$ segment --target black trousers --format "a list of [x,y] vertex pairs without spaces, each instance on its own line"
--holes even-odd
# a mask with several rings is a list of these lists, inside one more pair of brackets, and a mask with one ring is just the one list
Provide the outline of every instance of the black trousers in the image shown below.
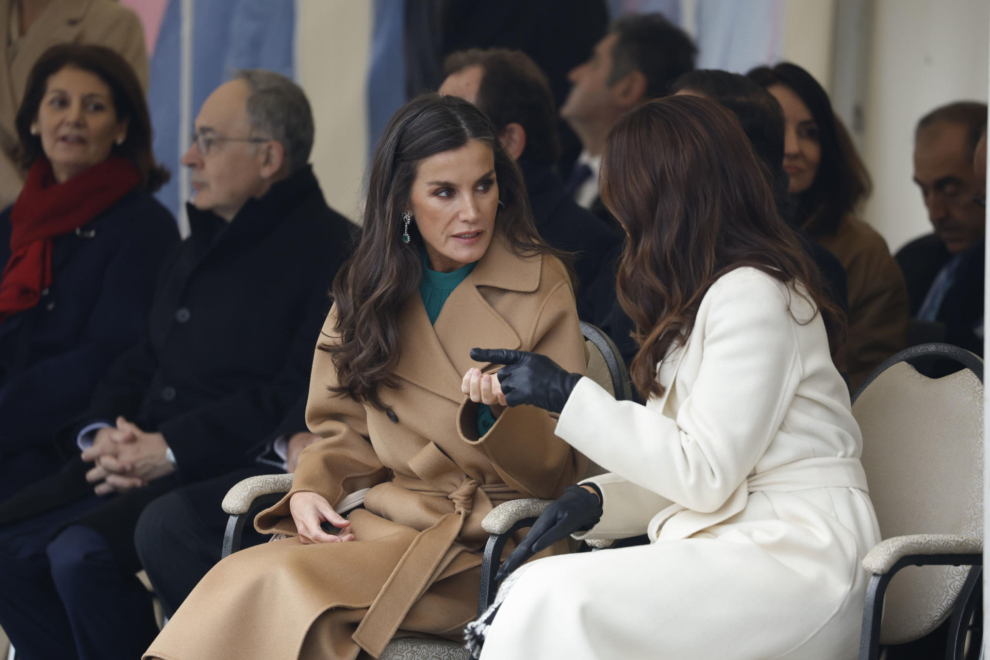
[[[242,469],[214,479],[179,488],[159,498],[146,507],[138,521],[135,536],[136,550],[167,616],[171,617],[195,586],[220,559],[225,528],[229,517],[221,508],[221,503],[228,490],[247,477],[276,473],[276,469],[269,466],[259,465]],[[241,547],[249,547],[266,541],[270,537],[259,534],[250,526],[246,526]]]
[[54,658],[65,660],[132,660],[139,657],[159,632],[153,614],[151,595],[131,571],[122,567],[118,555],[102,535],[90,527],[78,523],[86,514],[106,505],[106,500],[94,495],[0,529],[0,622],[22,660],[46,660]]

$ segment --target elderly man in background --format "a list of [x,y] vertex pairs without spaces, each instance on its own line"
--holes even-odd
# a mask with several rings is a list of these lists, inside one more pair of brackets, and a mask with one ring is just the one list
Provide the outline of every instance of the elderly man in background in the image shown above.
[[555,104],[547,77],[530,57],[522,52],[504,49],[472,49],[451,54],[444,63],[448,75],[438,93],[463,98],[478,107],[491,119],[506,150],[519,165],[524,175],[530,203],[538,232],[552,247],[577,254],[574,266],[578,281],[576,288],[579,316],[586,318],[590,309],[582,303],[582,295],[601,270],[610,251],[619,244],[620,239],[601,219],[575,203],[568,195],[556,168],[560,153]]
[[914,179],[921,193],[935,232],[912,241],[896,254],[908,287],[912,318],[944,327],[944,341],[982,355],[984,328],[985,205],[984,181],[977,173],[977,148],[987,124],[987,105],[975,102],[956,102],[933,110],[919,121],[916,130],[914,160]]
[[133,541],[137,519],[148,504],[172,490],[255,465],[253,447],[275,432],[307,387],[313,346],[331,302],[326,293],[349,244],[349,222],[327,206],[308,161],[314,136],[311,108],[300,87],[272,71],[245,71],[217,89],[204,104],[195,123],[195,140],[182,162],[192,170],[193,202],[187,206],[192,233],[163,268],[144,340],[117,361],[97,388],[88,411],[59,441],[79,454],[56,476],[20,492],[0,507],[0,600],[0,623],[24,658],[138,658],[157,633],[150,595],[133,574],[140,568]]
[[14,124],[15,116],[24,95],[28,74],[39,56],[50,47],[59,43],[80,43],[106,46],[122,55],[134,69],[143,87],[147,91],[149,68],[142,25],[134,12],[113,0],[0,0],[0,33],[4,47],[0,49],[0,211],[12,204],[22,188],[25,174],[17,164],[15,153],[18,142]]

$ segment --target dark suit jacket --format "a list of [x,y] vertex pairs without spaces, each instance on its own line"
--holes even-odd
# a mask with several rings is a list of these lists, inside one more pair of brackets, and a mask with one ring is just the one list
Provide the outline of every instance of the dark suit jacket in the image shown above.
[[[936,320],[945,324],[945,342],[964,348],[982,356],[983,352],[983,339],[975,333],[975,327],[981,327],[984,316],[984,290],[985,240],[964,253],[953,284],[947,293],[939,310]],[[929,234],[910,242],[898,251],[895,257],[903,272],[908,289],[911,317],[916,317],[936,277],[952,256],[937,235]]]
[[575,254],[574,269],[578,280],[577,295],[579,316],[583,319],[590,320],[594,305],[590,288],[606,261],[608,255],[622,240],[594,214],[580,206],[567,195],[562,181],[558,174],[550,168],[532,163],[520,161],[525,178],[530,203],[538,231],[543,239],[553,247],[563,251]]
[[[423,92],[436,90],[446,77],[442,65],[443,59],[453,52],[470,48],[507,48],[524,51],[547,74],[557,107],[561,107],[571,87],[567,73],[590,57],[594,46],[605,35],[609,19],[605,0],[499,0],[495,2],[480,2],[476,0],[405,0],[405,68],[407,97],[412,98]],[[580,151],[580,143],[567,124],[561,121],[559,128],[562,150],[563,171],[568,173]]]
[[[115,358],[136,344],[143,333],[163,258],[180,242],[174,217],[147,192],[132,192],[78,230],[54,239],[52,285],[37,306],[6,319],[0,328],[0,458],[26,448],[49,444],[55,432],[85,410],[94,389]],[[10,210],[0,213],[0,263],[6,264],[10,256]]]
[[0,523],[58,506],[92,491],[81,478],[84,471],[75,442],[78,431],[89,422],[112,421],[120,414],[146,430],[161,432],[177,458],[177,473],[112,499],[77,521],[99,531],[130,567],[134,565],[133,535],[138,516],[148,503],[179,484],[204,480],[254,463],[257,444],[270,437],[308,386],[313,350],[331,303],[328,293],[333,276],[350,249],[351,223],[328,207],[310,167],[274,185],[264,197],[250,200],[229,224],[213,214],[187,207],[192,233],[165,263],[149,317],[148,332],[138,345],[118,358],[96,390],[87,413],[60,440],[61,447],[74,457],[64,472],[22,491],[0,506]]

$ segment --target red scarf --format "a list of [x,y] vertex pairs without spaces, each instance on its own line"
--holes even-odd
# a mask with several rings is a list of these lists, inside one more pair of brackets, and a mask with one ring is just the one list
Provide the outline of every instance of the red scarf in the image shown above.
[[77,229],[100,215],[141,183],[140,173],[129,159],[112,157],[61,184],[55,182],[50,162],[42,156],[34,162],[29,171],[26,183],[10,212],[11,234],[10,245],[11,255],[0,280],[0,322],[14,314],[31,308],[39,302],[43,290],[51,286],[53,239]]

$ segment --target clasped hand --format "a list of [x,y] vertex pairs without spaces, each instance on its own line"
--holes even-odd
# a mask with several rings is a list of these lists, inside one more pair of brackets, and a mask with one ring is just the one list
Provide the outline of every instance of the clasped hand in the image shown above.
[[143,487],[153,480],[171,474],[175,468],[167,458],[168,445],[161,433],[149,433],[122,417],[118,417],[115,427],[104,427],[97,432],[93,444],[82,453],[82,459],[95,465],[86,474],[87,481],[96,485],[94,489],[97,495],[105,495],[115,492],[124,492]]

